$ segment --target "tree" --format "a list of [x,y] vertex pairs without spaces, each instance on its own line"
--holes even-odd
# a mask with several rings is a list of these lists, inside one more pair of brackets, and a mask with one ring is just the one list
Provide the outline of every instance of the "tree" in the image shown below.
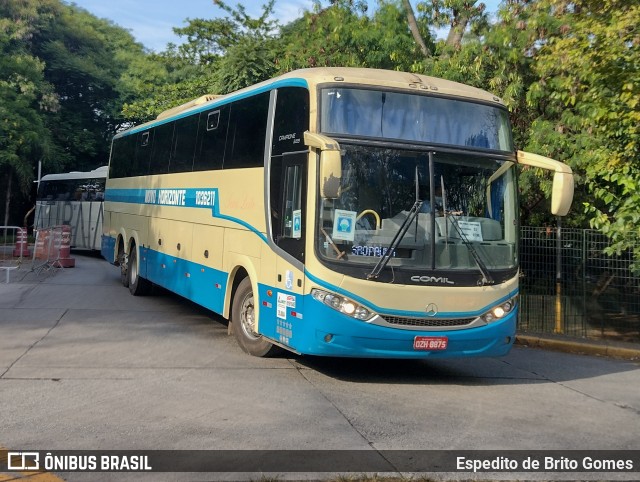
[[412,7],[409,0],[401,0],[407,15],[407,20],[409,28],[416,43],[420,48],[421,51],[425,58],[429,58],[432,54],[430,49],[427,46],[423,38],[421,33]]
[[[618,0],[579,0],[569,3],[556,0],[541,0],[530,7],[540,17],[546,17],[549,28],[541,34],[534,69],[538,79],[530,88],[527,99],[530,105],[544,113],[533,123],[530,134],[532,145],[567,162],[574,167],[588,191],[589,197],[582,202],[591,225],[609,236],[612,242],[610,253],[619,253],[632,247],[640,235],[640,5]],[[636,252],[636,269],[640,269],[640,252]]]
[[[48,5],[34,2],[3,2],[0,6],[0,100],[0,171],[5,184],[5,203],[4,224],[9,225],[14,183],[24,193],[29,191],[34,175],[34,168],[39,160],[47,161],[51,160],[51,137],[45,125],[44,115],[45,111],[55,111],[59,105],[52,86],[44,80],[44,64],[28,52],[27,43],[34,30],[32,19],[42,10],[47,9]],[[21,223],[19,216],[14,216],[14,223]]]
[[160,85],[124,106],[123,114],[132,121],[145,121],[157,116],[160,112],[206,94],[224,94],[270,78],[276,73],[274,44],[276,32],[279,26],[276,20],[272,19],[274,0],[263,5],[261,16],[252,18],[241,4],[234,8],[219,0],[214,0],[214,4],[228,14],[224,19],[187,19],[188,26],[174,29],[177,34],[186,38],[186,42],[178,47],[172,45],[163,53],[152,56],[152,60],[159,62],[167,72]]
[[107,21],[99,19],[80,8],[54,2],[54,6],[48,15],[40,15],[35,22],[36,28],[29,43],[30,51],[45,63],[44,75],[47,81],[52,84],[59,99],[60,107],[57,112],[47,116],[47,123],[55,143],[63,149],[65,154],[62,160],[65,169],[88,170],[108,163],[110,140],[124,120],[121,115],[123,89],[120,81],[133,58],[143,56],[143,47],[136,43],[127,31]]
[[[284,72],[299,68],[330,66],[365,67],[412,71],[423,56],[418,45],[414,40],[407,24],[406,11],[400,2],[381,0],[373,14],[369,16],[367,4],[348,0],[337,0],[325,9],[317,2],[313,11],[304,12],[303,17],[282,28],[279,44],[280,51],[277,62],[279,71]],[[428,49],[433,49],[433,41],[427,29],[421,29]]]
[[[158,69],[144,60],[146,55],[141,45],[136,43],[127,31],[107,21],[98,19],[80,8],[64,4],[59,0],[5,0],[0,3],[0,139],[0,171],[6,184],[5,223],[11,210],[8,199],[14,206],[28,200],[38,161],[43,161],[43,172],[58,172],[62,170],[88,170],[107,163],[111,138],[125,120],[121,114],[122,104],[125,99],[141,95],[141,80],[158,75]],[[21,224],[24,213],[16,210],[11,216]],[[22,188],[15,196],[12,187]]]

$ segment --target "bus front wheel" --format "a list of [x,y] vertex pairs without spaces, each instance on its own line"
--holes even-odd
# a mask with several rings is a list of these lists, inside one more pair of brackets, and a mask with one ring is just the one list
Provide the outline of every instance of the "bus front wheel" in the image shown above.
[[266,357],[274,355],[279,351],[277,347],[270,343],[255,331],[255,319],[256,313],[255,300],[252,289],[250,279],[247,277],[242,280],[238,286],[234,295],[231,316],[232,330],[238,343],[243,350],[251,355],[259,357]]
[[137,249],[135,245],[132,245],[127,264],[128,284],[129,290],[132,295],[137,296],[145,295],[149,293],[151,288],[151,283],[147,280],[139,276],[139,264],[137,258]]

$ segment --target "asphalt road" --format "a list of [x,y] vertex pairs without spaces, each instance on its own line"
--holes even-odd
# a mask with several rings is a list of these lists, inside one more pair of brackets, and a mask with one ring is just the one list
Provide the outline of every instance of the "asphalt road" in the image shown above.
[[[445,361],[410,361],[331,359],[286,355],[272,359],[253,358],[242,352],[228,332],[224,319],[164,291],[147,297],[134,297],[120,285],[118,269],[99,258],[75,253],[77,267],[0,286],[0,445],[15,450],[221,450],[225,449],[278,450],[524,450],[640,450],[640,363],[515,347],[506,358]],[[640,474],[578,474],[567,472],[552,477],[637,480]],[[70,480],[104,480],[106,474],[61,474]],[[242,476],[190,474],[188,480],[237,479]],[[436,477],[469,479],[473,473],[431,474]],[[166,480],[185,480],[178,474],[165,474]],[[528,474],[526,478],[550,478],[550,474]],[[491,478],[509,478],[504,472]],[[159,480],[159,473],[147,480]]]

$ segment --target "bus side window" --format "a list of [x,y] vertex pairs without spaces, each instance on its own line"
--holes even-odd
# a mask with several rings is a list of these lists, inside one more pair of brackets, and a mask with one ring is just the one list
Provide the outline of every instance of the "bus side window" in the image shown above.
[[167,174],[169,171],[169,161],[171,149],[173,142],[174,126],[175,122],[168,122],[168,123],[157,126],[153,129],[154,131],[151,160],[149,167],[149,174]]
[[217,107],[210,111],[205,111],[200,114],[198,133],[198,144],[193,169],[195,171],[222,169],[225,150],[225,145],[229,116],[229,105]]
[[153,130],[146,130],[148,131],[141,132],[137,134],[136,152],[135,163],[132,167],[131,175],[136,176],[143,176],[148,174],[149,164],[151,156],[153,135]]
[[287,87],[278,89],[277,93],[276,110],[274,121],[273,133],[272,156],[274,156],[288,152],[302,151],[307,149],[303,142],[303,134],[309,127],[309,93],[307,89],[299,87]]
[[198,125],[198,116],[191,115],[175,121],[174,143],[174,147],[169,166],[169,172],[173,173],[188,172],[192,171],[195,151]]
[[115,178],[126,177],[131,175],[131,167],[135,158],[137,135],[127,135],[113,140],[110,173],[110,177]]
[[260,167],[264,166],[264,150],[269,100],[269,91],[260,94],[233,102],[231,108],[224,163],[224,169],[237,168]]

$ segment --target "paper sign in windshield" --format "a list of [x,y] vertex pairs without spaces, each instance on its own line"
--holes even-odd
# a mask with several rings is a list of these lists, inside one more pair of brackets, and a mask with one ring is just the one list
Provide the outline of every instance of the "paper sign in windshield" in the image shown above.
[[357,213],[354,211],[349,211],[336,209],[332,236],[334,240],[354,241],[355,235],[355,226]]
[[470,241],[477,241],[482,242],[483,240],[481,226],[480,222],[468,221],[458,221],[458,225],[460,229],[466,238]]

